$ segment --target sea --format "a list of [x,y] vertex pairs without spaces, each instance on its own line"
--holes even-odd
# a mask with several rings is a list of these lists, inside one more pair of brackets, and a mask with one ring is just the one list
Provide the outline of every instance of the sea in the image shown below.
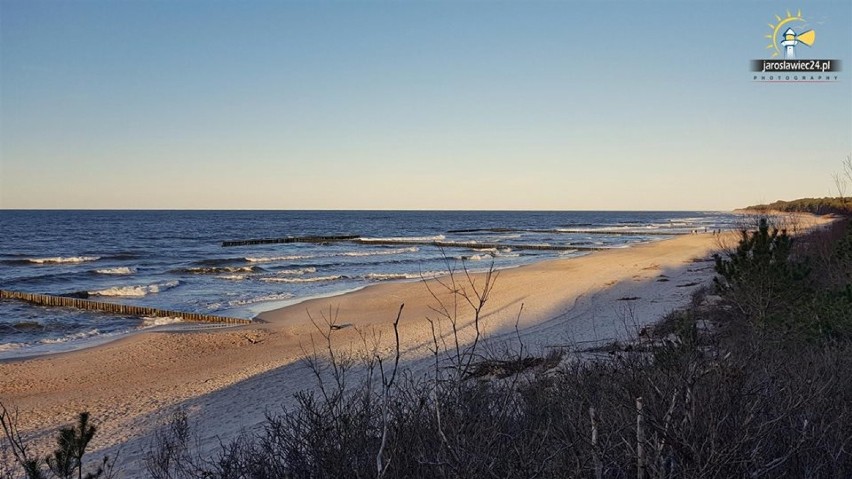
[[[705,230],[734,228],[737,217],[725,212],[513,211],[208,211],[0,210],[0,289],[35,293],[87,297],[94,300],[251,319],[260,313],[317,297],[332,296],[387,281],[417,281],[463,268],[473,271],[511,268],[540,261],[584,255],[596,249],[621,248]],[[175,318],[141,318],[0,300],[0,359],[61,352],[90,346],[143,330],[214,327],[185,323]],[[225,241],[308,236],[357,236],[360,242],[331,241],[222,246]],[[528,249],[553,246],[560,249]]]

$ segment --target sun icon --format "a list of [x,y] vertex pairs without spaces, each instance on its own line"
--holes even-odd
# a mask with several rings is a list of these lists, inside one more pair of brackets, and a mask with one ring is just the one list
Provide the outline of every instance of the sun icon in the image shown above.
[[[793,22],[797,22],[806,23],[805,19],[802,16],[800,8],[794,16],[788,9],[786,12],[786,17],[782,18],[780,15],[775,15],[777,23],[773,25],[770,22],[769,26],[772,30],[772,33],[764,36],[771,41],[766,47],[768,49],[774,49],[772,56],[773,58],[779,56],[781,52],[778,39],[779,33],[784,26]],[[810,42],[802,42],[809,45],[812,41],[812,38]],[[813,37],[813,31],[809,31],[809,32]]]

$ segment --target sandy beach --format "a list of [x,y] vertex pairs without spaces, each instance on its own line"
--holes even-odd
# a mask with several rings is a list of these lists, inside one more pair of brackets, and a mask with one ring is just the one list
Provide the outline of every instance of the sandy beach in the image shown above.
[[[852,260],[847,250],[852,212],[852,74],[840,67],[852,63],[852,2],[668,2],[660,9],[633,2],[558,1],[512,2],[110,1],[0,0],[0,479],[38,469],[50,476],[84,476],[115,459],[115,478],[160,477],[153,462],[172,465],[167,436],[188,420],[190,453],[209,463],[240,449],[240,463],[271,470],[263,476],[396,477],[527,477],[793,477],[823,475],[852,478],[852,379]],[[280,419],[289,437],[261,442]],[[766,240],[764,219],[790,236]],[[339,379],[338,360],[347,364],[346,388],[326,381]],[[808,117],[790,111],[789,97],[807,106]],[[171,476],[208,476],[201,466]],[[86,420],[98,430],[87,443]],[[69,426],[81,432],[71,446]]]
[[[356,349],[361,341],[357,331],[383,331],[383,349],[390,350],[391,325],[401,304],[405,304],[399,328],[404,365],[414,368],[428,356],[432,338],[428,317],[434,318],[437,302],[423,281],[380,284],[336,297],[317,299],[261,314],[256,325],[184,332],[145,332],[85,350],[0,363],[0,399],[7,406],[20,409],[20,430],[34,437],[48,435],[83,411],[89,411],[99,428],[92,449],[113,455],[119,447],[125,471],[138,471],[152,432],[178,407],[185,408],[203,443],[216,445],[216,437],[226,439],[261,422],[266,411],[280,411],[297,391],[312,387],[313,378],[301,359],[315,329],[308,317],[337,312],[339,329],[333,335],[336,346]],[[534,350],[599,343],[627,337],[687,302],[695,289],[710,282],[713,276],[712,254],[726,238],[705,232],[626,248],[596,252],[577,258],[548,261],[499,272],[482,316],[482,331],[491,343],[514,339],[516,320],[524,345]],[[481,289],[485,275],[456,273],[455,279],[468,289],[472,283]],[[458,310],[463,337],[470,337],[472,312],[469,306]],[[435,280],[427,281],[434,292],[443,290]],[[452,295],[438,293],[439,300],[449,301]]]

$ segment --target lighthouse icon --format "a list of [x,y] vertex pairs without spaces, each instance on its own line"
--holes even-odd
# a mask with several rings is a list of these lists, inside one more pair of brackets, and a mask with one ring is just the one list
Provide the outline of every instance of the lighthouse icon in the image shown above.
[[815,31],[809,30],[796,35],[795,31],[791,28],[788,28],[783,35],[783,40],[779,41],[781,46],[785,47],[785,59],[796,59],[795,50],[795,46],[801,43],[809,47],[811,47],[815,39]]

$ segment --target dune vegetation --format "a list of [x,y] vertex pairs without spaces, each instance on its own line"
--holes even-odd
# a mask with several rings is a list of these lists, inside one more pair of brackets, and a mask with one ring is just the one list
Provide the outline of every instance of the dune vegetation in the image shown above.
[[[269,414],[265,423],[212,451],[201,451],[193,438],[193,423],[180,409],[151,441],[146,457],[147,475],[154,478],[511,477],[654,477],[677,478],[730,477],[852,477],[852,254],[852,222],[846,217],[794,238],[763,217],[755,229],[742,231],[738,244],[715,256],[715,284],[696,291],[689,306],[673,312],[653,327],[638,331],[634,341],[590,349],[579,346],[535,354],[521,343],[490,349],[483,340],[462,345],[434,342],[434,368],[424,376],[401,368],[398,349],[388,355],[374,350],[352,357],[335,354],[333,319],[315,322],[323,339],[307,360],[317,380],[315,389],[298,394],[296,408]],[[14,415],[4,409],[5,457],[17,460],[21,468],[7,477],[84,477],[118,474],[107,462],[86,466],[77,428],[85,432],[87,425],[61,429],[53,459],[32,457],[14,427]],[[466,299],[468,306],[481,311],[488,297],[488,286]]]

